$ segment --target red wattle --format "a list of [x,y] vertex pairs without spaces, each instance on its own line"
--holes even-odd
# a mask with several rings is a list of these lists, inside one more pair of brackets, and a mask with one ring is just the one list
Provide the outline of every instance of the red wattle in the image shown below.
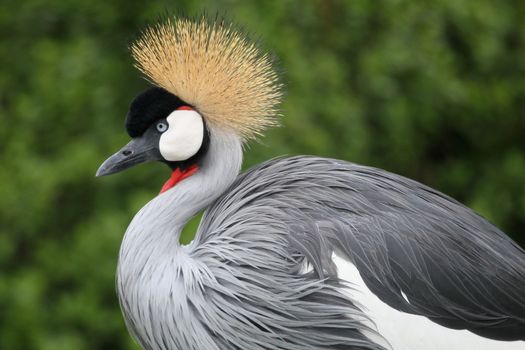
[[171,176],[166,182],[163,186],[160,191],[160,193],[162,193],[168,190],[173,187],[178,183],[183,180],[196,173],[198,169],[197,165],[193,165],[182,171],[178,168],[177,167],[174,171],[173,169]]

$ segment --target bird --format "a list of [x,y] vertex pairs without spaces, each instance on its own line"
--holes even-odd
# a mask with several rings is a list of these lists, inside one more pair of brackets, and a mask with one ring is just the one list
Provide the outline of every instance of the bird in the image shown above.
[[[122,239],[116,275],[117,294],[127,328],[138,344],[145,350],[238,349],[259,350],[274,349],[300,350],[383,349],[406,350],[419,349],[525,349],[525,250],[490,222],[449,196],[416,181],[380,169],[336,159],[313,156],[288,156],[272,159],[240,172],[246,144],[260,139],[268,128],[279,125],[284,88],[273,56],[229,21],[204,17],[186,18],[173,16],[147,27],[130,47],[136,67],[152,85],[131,101],[124,125],[132,141],[102,163],[95,176],[114,174],[144,162],[157,161],[168,165],[172,174],[160,191],[133,218]],[[192,242],[181,244],[180,235],[189,220],[204,210]]]

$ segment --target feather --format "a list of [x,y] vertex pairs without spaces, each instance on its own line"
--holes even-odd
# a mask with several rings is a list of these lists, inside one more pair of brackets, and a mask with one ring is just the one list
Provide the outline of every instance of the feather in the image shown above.
[[[270,161],[255,167],[240,176],[232,186],[205,214],[197,236],[202,246],[216,235],[242,237],[248,236],[254,245],[264,245],[258,236],[280,237],[287,240],[287,250],[301,253],[313,267],[318,276],[334,276],[330,258],[333,251],[338,251],[355,264],[367,285],[383,302],[398,310],[427,317],[439,324],[451,328],[466,329],[483,336],[501,340],[525,340],[525,255],[519,246],[493,225],[458,202],[434,190],[414,181],[382,170],[329,159],[309,157],[295,157]],[[253,253],[262,256],[260,249],[254,249]],[[268,261],[268,254],[264,254],[264,260]]]
[[278,125],[276,118],[282,95],[281,85],[269,54],[262,52],[256,44],[248,41],[237,29],[223,21],[210,22],[204,16],[198,20],[171,19],[146,29],[138,40],[130,47],[138,69],[154,84],[167,90],[195,108],[205,117],[207,122],[216,126],[234,130],[245,140],[260,136],[266,127]]

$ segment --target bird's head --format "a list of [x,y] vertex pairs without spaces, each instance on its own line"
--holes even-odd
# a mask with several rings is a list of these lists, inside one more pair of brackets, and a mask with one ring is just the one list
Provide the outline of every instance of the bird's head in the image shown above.
[[255,43],[250,42],[230,25],[223,22],[210,23],[205,17],[195,21],[184,19],[169,20],[146,30],[131,48],[136,65],[155,86],[138,95],[130,105],[126,120],[126,129],[132,140],[119,151],[106,160],[97,171],[97,176],[113,174],[140,163],[154,160],[166,163],[172,170],[172,176],[161,191],[172,188],[176,183],[198,171],[201,162],[205,157],[215,133],[220,130],[246,141],[261,135],[264,129],[275,124],[282,92],[269,55],[261,52]]
[[109,175],[126,169],[137,164],[150,161],[160,161],[166,163],[173,171],[172,180],[168,182],[163,191],[172,187],[179,181],[195,172],[202,158],[206,154],[209,144],[210,132],[203,117],[194,108],[166,90],[159,87],[153,87],[138,95],[130,105],[125,124],[128,133],[132,139],[128,144],[105,161],[97,171],[97,176]]

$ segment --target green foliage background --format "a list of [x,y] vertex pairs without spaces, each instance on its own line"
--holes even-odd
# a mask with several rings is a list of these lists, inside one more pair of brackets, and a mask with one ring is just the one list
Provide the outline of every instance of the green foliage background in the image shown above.
[[156,193],[169,173],[162,165],[141,166],[110,178],[94,179],[94,173],[102,161],[128,140],[122,124],[130,99],[148,86],[133,67],[127,47],[142,27],[166,13],[224,13],[262,41],[279,57],[287,90],[282,128],[272,130],[261,144],[254,144],[246,151],[246,167],[281,154],[317,154],[381,167],[419,180],[461,200],[505,230],[523,245],[525,238],[525,1],[455,0],[415,1],[411,0],[293,1],[161,1],[1,0],[0,11],[0,349],[26,349],[137,349],[127,334],[114,291],[114,275],[120,240],[132,215]]

